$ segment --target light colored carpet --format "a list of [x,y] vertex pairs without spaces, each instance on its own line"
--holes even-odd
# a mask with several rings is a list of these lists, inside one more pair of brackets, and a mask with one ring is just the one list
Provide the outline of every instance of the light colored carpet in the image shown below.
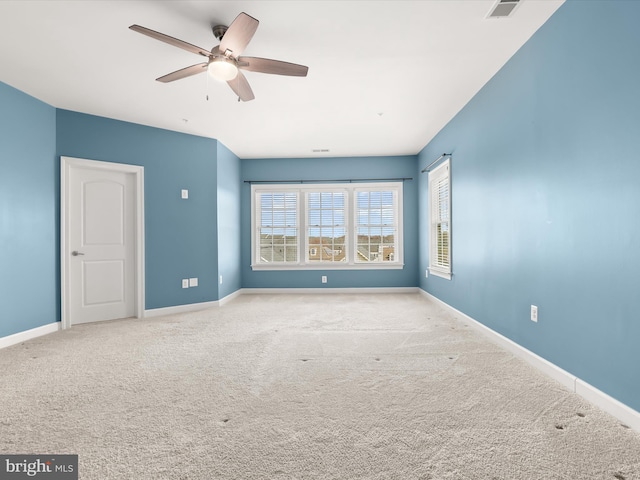
[[221,308],[159,318],[114,321],[79,326],[0,351],[0,453],[79,453],[81,479],[520,479],[640,479],[640,435],[541,374],[419,294],[379,294],[293,295],[243,295]]

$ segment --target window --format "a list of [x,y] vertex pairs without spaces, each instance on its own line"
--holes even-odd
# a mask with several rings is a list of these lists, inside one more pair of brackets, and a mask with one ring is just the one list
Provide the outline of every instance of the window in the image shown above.
[[451,279],[451,218],[450,173],[450,161],[448,159],[438,167],[429,173],[429,223],[430,227],[429,244],[429,269],[432,274],[444,278]]
[[403,268],[402,241],[402,182],[384,183],[322,184],[294,185],[252,185],[252,268],[266,270],[305,269],[336,269]]
[[258,199],[258,207],[260,222],[258,229],[258,256],[261,262],[270,263],[297,263],[299,259],[298,254],[298,229],[297,212],[298,198],[295,192],[270,192],[261,194]]
[[396,202],[393,190],[367,190],[357,189],[356,194],[357,222],[357,262],[393,262],[395,257],[395,242],[396,230],[395,219],[396,215],[394,206]]
[[311,191],[306,194],[307,202],[307,241],[309,254],[307,261],[311,263],[322,262],[346,262],[346,242],[345,203],[346,191]]

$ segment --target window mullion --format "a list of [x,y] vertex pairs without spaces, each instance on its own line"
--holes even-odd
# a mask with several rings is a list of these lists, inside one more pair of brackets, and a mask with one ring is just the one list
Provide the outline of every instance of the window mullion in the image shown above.
[[357,232],[355,231],[357,223],[357,219],[353,217],[358,214],[354,205],[355,203],[354,196],[355,198],[354,189],[350,189],[345,192],[346,199],[345,204],[345,219],[346,235],[345,244],[348,245],[347,256],[346,260],[348,265],[354,265],[355,254],[357,246]]
[[298,242],[298,251],[299,255],[298,260],[298,264],[303,265],[307,264],[308,246],[308,233],[306,213],[307,201],[307,193],[299,190],[297,193],[298,201]]
[[260,198],[256,193],[254,188],[252,188],[252,205],[253,209],[252,216],[253,214],[252,231],[252,255],[251,264],[258,264],[258,257],[260,250],[259,246],[260,230],[260,226],[259,224],[261,219],[260,216],[261,203]]

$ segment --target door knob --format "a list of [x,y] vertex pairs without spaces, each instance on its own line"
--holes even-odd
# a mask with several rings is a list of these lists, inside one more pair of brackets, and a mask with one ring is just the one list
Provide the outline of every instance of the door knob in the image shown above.
[[78,256],[83,255],[85,254],[77,251],[74,251],[70,254],[73,256]]

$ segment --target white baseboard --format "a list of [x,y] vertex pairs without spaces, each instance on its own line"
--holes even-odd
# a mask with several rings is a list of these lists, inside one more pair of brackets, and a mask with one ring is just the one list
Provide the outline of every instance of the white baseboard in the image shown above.
[[167,307],[145,310],[144,317],[153,317],[183,313],[215,307],[223,306],[239,296],[245,294],[325,294],[348,293],[417,293],[420,289],[417,287],[372,287],[370,288],[243,288],[236,291],[217,301],[199,303]]
[[436,297],[419,288],[420,293],[459,316],[470,322],[470,324],[506,350],[522,359],[546,375],[562,384],[571,391],[576,393],[591,403],[619,420],[623,423],[636,431],[640,432],[640,413],[575,376],[488,327]]
[[348,293],[416,293],[420,290],[418,287],[373,287],[369,288],[243,288],[236,291],[217,301],[199,303],[167,307],[145,310],[144,317],[153,317],[190,312],[215,307],[220,307],[228,303],[239,296],[245,294],[325,294]]
[[417,287],[365,287],[339,288],[319,287],[317,288],[245,288],[241,289],[241,294],[319,294],[354,293],[417,293],[420,289]]
[[145,310],[144,315],[145,318],[184,313],[206,309],[219,306],[219,301],[211,301],[209,302],[205,302],[182,305]]
[[634,430],[640,432],[640,413],[582,380],[577,377],[575,392],[593,404],[616,418]]
[[55,322],[21,332],[0,338],[0,349],[14,345],[45,335],[59,331],[61,327],[61,322]]
[[226,304],[232,300],[236,298],[242,294],[242,289],[239,289],[224,297],[217,302],[219,302],[219,306],[222,306]]

